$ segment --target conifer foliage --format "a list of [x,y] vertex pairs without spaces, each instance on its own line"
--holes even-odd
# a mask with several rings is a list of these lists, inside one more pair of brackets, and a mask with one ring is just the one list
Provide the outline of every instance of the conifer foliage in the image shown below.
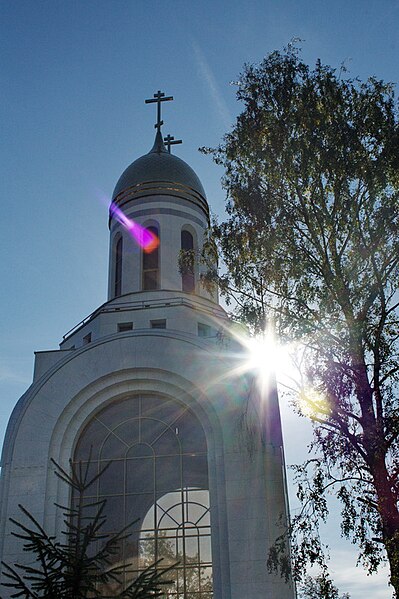
[[3,576],[8,580],[1,585],[13,589],[12,598],[37,599],[83,599],[100,597],[104,599],[155,599],[163,595],[162,590],[165,584],[170,585],[170,581],[165,580],[165,574],[169,569],[161,568],[159,562],[150,565],[137,575],[131,572],[126,564],[113,565],[113,556],[117,555],[124,540],[128,539],[131,524],[116,534],[103,533],[106,518],[104,514],[105,501],[89,502],[85,497],[87,490],[102,474],[106,468],[94,476],[90,476],[90,461],[83,465],[70,462],[71,469],[70,474],[54,461],[55,473],[71,489],[74,500],[72,506],[57,506],[64,514],[64,531],[61,539],[48,534],[26,508],[19,506],[24,516],[23,522],[11,519],[16,529],[12,534],[23,542],[24,550],[27,554],[27,563],[10,565],[3,563]]

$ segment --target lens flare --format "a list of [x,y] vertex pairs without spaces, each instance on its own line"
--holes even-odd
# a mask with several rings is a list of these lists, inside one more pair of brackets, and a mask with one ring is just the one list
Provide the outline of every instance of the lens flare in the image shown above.
[[111,203],[110,210],[111,215],[128,231],[131,236],[142,249],[146,253],[152,253],[159,245],[159,239],[155,234],[126,216],[115,203]]
[[329,415],[331,412],[330,404],[326,395],[315,389],[310,387],[304,387],[300,392],[298,398],[298,405],[301,413],[311,419],[312,419],[316,416],[323,415]]
[[295,348],[290,345],[280,343],[275,336],[273,325],[268,325],[262,333],[255,336],[250,336],[242,331],[242,327],[236,327],[226,330],[226,335],[231,337],[240,345],[240,351],[230,353],[234,366],[228,371],[232,378],[239,377],[247,373],[253,374],[262,395],[267,396],[268,390],[272,389],[277,383],[278,387],[287,390],[296,391],[298,384],[298,367],[294,361]]

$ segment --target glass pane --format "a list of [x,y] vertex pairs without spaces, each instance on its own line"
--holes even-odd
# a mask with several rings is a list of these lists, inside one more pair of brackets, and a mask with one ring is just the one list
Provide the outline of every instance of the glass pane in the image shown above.
[[113,429],[114,433],[129,446],[133,445],[133,444],[138,442],[139,438],[139,418],[130,418],[123,422],[121,417],[121,423],[117,427]]
[[186,411],[176,423],[176,426],[178,430],[178,434],[184,453],[201,452],[206,452],[206,439],[202,428],[199,423],[197,418],[190,412]]
[[108,432],[104,426],[97,419],[93,419],[90,423],[84,430],[80,438],[75,451],[75,461],[84,460],[88,460],[90,455],[92,460],[97,459],[99,449]]
[[158,270],[147,270],[143,272],[143,286],[144,290],[154,290],[158,289]]
[[194,246],[193,241],[193,237],[191,233],[189,231],[183,230],[181,233],[181,249],[185,250],[189,250],[193,249]]
[[209,508],[209,491],[205,489],[190,489],[188,495],[189,501],[198,503],[204,506],[204,510],[208,508]]
[[209,565],[208,567],[202,567],[200,571],[200,579],[201,591],[207,593],[206,595],[201,595],[201,599],[205,596],[206,598],[211,597],[210,593],[211,593],[213,589],[212,585],[213,581],[212,574],[212,569]]
[[141,439],[140,437],[141,442],[151,445],[158,439],[158,437],[162,436],[165,431],[166,427],[163,421],[150,418],[142,418],[140,423]]
[[133,526],[132,530],[140,533],[140,531],[147,528],[151,530],[154,528],[154,519],[152,518],[147,519],[146,515],[154,504],[154,495],[149,493],[149,494],[134,495],[126,496],[125,521],[126,523],[132,523],[138,519],[138,520]]
[[115,270],[115,274],[114,295],[118,297],[121,293],[122,269],[122,238],[120,238],[117,243],[116,246]]
[[164,421],[167,425],[173,423],[178,416],[184,412],[185,408],[182,404],[177,403],[176,401],[165,398],[162,398],[150,396],[143,396],[142,403],[142,416],[155,418]]
[[210,535],[206,536],[202,536],[199,541],[200,549],[200,556],[201,562],[206,563],[210,563],[211,561],[211,542]]
[[188,293],[190,293],[194,291],[195,287],[195,281],[194,274],[190,272],[186,272],[182,274],[182,290]]
[[139,538],[137,534],[133,533],[128,538],[124,540],[124,558],[135,566],[133,567],[137,567],[138,546]]
[[186,531],[184,543],[186,560],[189,563],[198,563],[199,559],[199,546],[197,534],[198,531],[194,529],[188,529]]
[[120,458],[124,458],[126,451],[128,447],[126,443],[114,433],[109,433],[104,442],[102,447],[100,451],[100,458],[103,460],[108,460]]
[[139,397],[135,396],[126,400],[107,406],[103,411],[98,414],[97,418],[102,422],[105,427],[112,429],[120,423],[130,419],[138,417],[139,413]]
[[154,469],[154,460],[151,458],[142,458],[138,459],[126,459],[126,493],[145,493],[154,491],[154,478],[155,474]]
[[161,499],[163,500],[159,502],[158,513],[158,528],[163,529],[177,529],[183,520],[183,509],[179,497],[175,498],[181,494],[175,493],[169,493]]
[[143,268],[144,270],[151,269],[157,269],[158,267],[158,253],[157,249],[156,249],[151,252],[143,254]]
[[106,519],[104,525],[101,530],[101,532],[113,533],[117,533],[123,528],[124,524],[124,500],[123,496],[117,496],[115,497],[106,497],[106,505],[105,509],[106,513]]
[[191,597],[190,593],[194,593],[199,591],[199,572],[198,568],[187,568],[185,573],[186,579],[186,590],[188,594],[188,597]]
[[169,456],[167,457],[157,457],[156,462],[156,477],[157,493],[163,494],[170,491],[175,491],[181,488],[181,461],[180,456]]
[[153,538],[147,539],[142,537],[139,541],[139,554],[140,558],[139,567],[144,568],[152,564],[155,560],[155,539]]
[[[148,252],[143,252],[143,270],[150,269],[158,268],[158,259],[159,251],[157,247]],[[151,226],[146,229],[151,232],[155,237],[159,238],[158,228]]]
[[162,558],[164,562],[163,566],[164,565],[170,565],[175,563],[178,559],[177,553],[176,538],[173,531],[161,531],[157,539],[157,554],[158,558]]
[[208,489],[207,456],[191,456],[183,455],[183,483],[185,487],[196,487],[202,489]]
[[99,478],[99,494],[104,496],[109,495],[119,494],[123,493],[124,489],[124,460],[114,460],[110,464],[102,474]]
[[142,443],[137,443],[128,450],[126,454],[126,458],[132,458],[136,459],[145,457],[146,458],[154,458],[154,453],[153,449],[149,445]]
[[175,455],[180,455],[181,451],[181,446],[179,443],[179,439],[175,432],[175,430],[168,428],[163,425],[163,428],[157,436],[153,438],[153,442],[152,446],[156,455],[158,456]]

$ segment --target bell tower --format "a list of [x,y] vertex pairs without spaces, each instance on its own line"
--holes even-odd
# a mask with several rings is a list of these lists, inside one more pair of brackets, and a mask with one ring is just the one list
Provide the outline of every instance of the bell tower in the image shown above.
[[[117,180],[109,211],[110,246],[108,300],[65,335],[58,350],[36,352],[33,383],[17,403],[9,422],[1,459],[0,518],[0,559],[11,565],[28,559],[9,519],[20,519],[18,504],[23,504],[50,534],[62,535],[63,513],[57,506],[71,501],[64,487],[53,474],[52,459],[67,469],[70,461],[89,463],[100,471],[105,463],[111,464],[87,497],[90,501],[106,499],[106,532],[114,532],[136,519],[131,536],[115,559],[128,563],[131,570],[139,572],[156,559],[177,563],[167,597],[181,599],[294,599],[293,585],[266,571],[267,551],[288,520],[281,427],[276,387],[272,384],[262,396],[251,373],[242,368],[246,355],[234,325],[218,302],[217,291],[209,292],[201,284],[201,267],[198,260],[209,226],[209,208],[203,186],[192,168],[170,151],[181,141],[162,135],[161,103],[173,100],[159,90],[147,103],[157,104],[156,138],[150,151],[132,162]],[[4,599],[13,591],[0,592]]]
[[[162,136],[161,102],[173,100],[173,96],[167,96],[159,91],[145,103],[157,102],[156,136],[152,149],[127,167],[119,179],[114,190],[110,212],[110,255],[108,300],[131,293],[154,291],[188,293],[205,298],[217,303],[217,294],[208,294],[200,284],[200,272],[195,258],[201,250],[205,232],[209,225],[209,208],[203,187],[198,177],[189,165],[171,153],[171,146],[182,142],[169,135],[165,138],[167,149]],[[193,265],[182,272],[177,267],[181,250],[192,251]]]

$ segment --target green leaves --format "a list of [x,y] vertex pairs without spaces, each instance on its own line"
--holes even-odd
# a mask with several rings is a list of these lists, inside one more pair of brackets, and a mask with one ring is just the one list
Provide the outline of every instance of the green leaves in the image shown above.
[[349,594],[345,593],[340,596],[337,587],[334,585],[327,572],[323,570],[322,572],[315,577],[307,576],[303,584],[300,588],[300,599],[350,599]]
[[[343,534],[354,540],[367,567],[373,570],[381,558],[381,545],[372,540],[375,535],[382,537],[391,567],[393,583],[399,595],[399,576],[393,565],[398,562],[399,544],[391,542],[399,530],[398,494],[399,425],[398,420],[399,332],[399,135],[398,108],[392,85],[372,78],[363,83],[318,62],[312,69],[301,60],[298,49],[292,45],[283,51],[270,53],[259,65],[246,65],[237,84],[237,98],[244,105],[234,127],[213,152],[214,159],[226,169],[223,184],[227,194],[227,219],[214,228],[214,235],[227,272],[222,278],[221,293],[235,300],[235,314],[257,331],[271,314],[281,339],[303,345],[302,376],[303,385],[326,398],[326,402],[311,401],[309,413],[315,427],[313,448],[320,456],[319,474],[313,473],[311,485],[297,487],[302,504],[316,505],[314,523],[325,515],[322,500],[325,488],[337,494],[343,505]],[[299,543],[296,564],[313,559],[321,548],[308,530]],[[315,488],[320,492],[320,503],[316,504]],[[356,493],[353,481],[361,488]],[[320,485],[321,471],[325,481]]]

